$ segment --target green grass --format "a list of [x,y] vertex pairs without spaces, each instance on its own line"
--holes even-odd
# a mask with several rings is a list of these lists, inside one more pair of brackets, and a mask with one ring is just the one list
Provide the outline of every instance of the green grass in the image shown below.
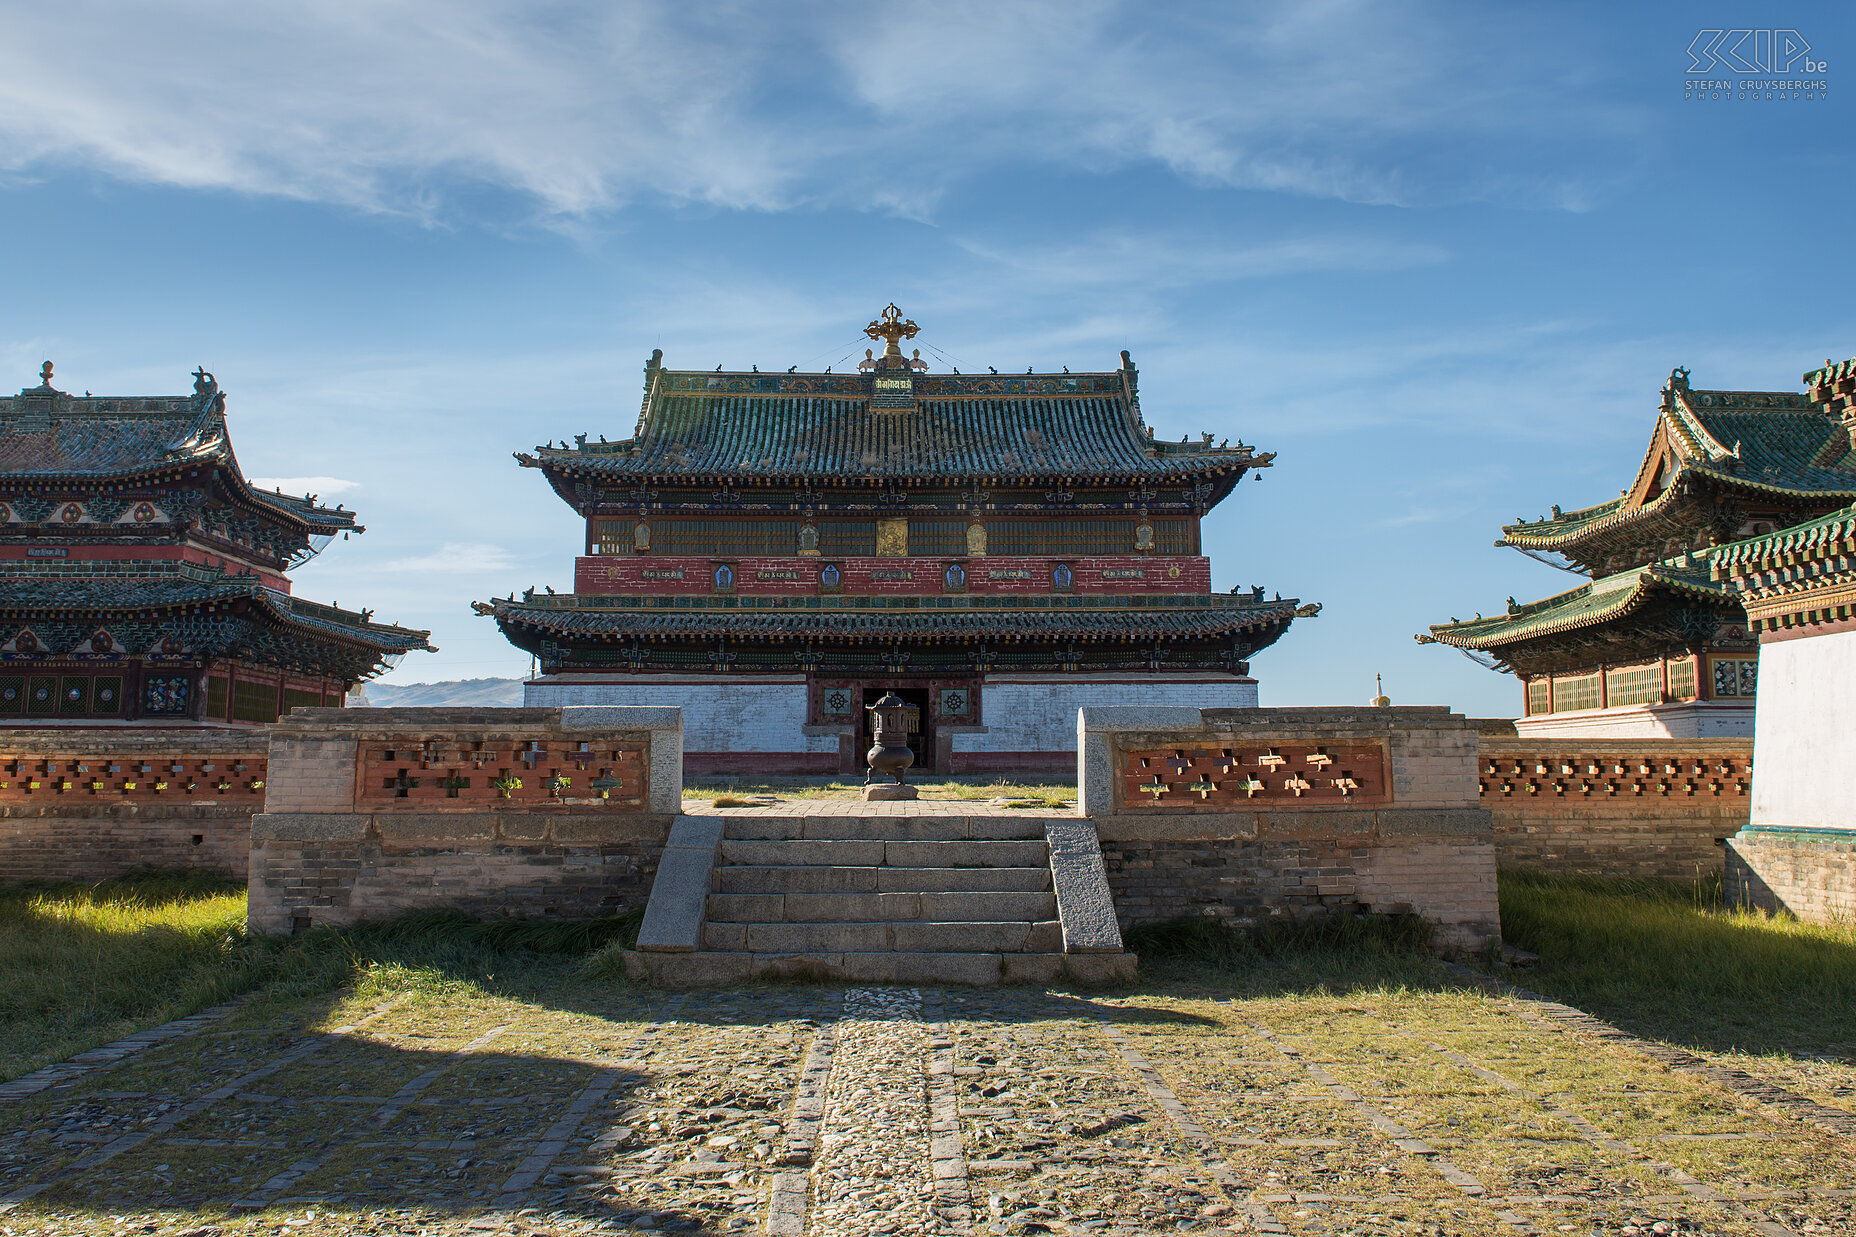
[[270,937],[246,932],[244,886],[198,874],[142,873],[96,884],[33,884],[0,889],[0,1081],[236,996],[257,992],[261,1000],[286,1001],[348,985],[367,995],[441,995],[463,985],[482,988],[521,987],[579,968],[585,955],[635,938],[639,916],[565,922],[474,921],[456,912],[430,911],[345,930],[318,930],[299,937]]
[[249,989],[264,976],[264,961],[244,935],[245,889],[225,880],[194,875],[163,874],[132,877],[87,886],[37,884],[0,889],[0,1079],[11,1078],[53,1060],[201,1008]]
[[1134,928],[1125,934],[1124,945],[1140,957],[1141,983],[1193,990],[1245,992],[1345,990],[1435,984],[1438,976],[1431,955],[1431,926],[1416,916],[1331,915],[1302,918],[1275,917],[1243,929],[1209,917],[1195,916]]
[[1642,1034],[1720,1052],[1856,1055],[1856,925],[1816,925],[1723,906],[1719,884],[1550,875],[1524,871],[1503,872],[1500,889],[1504,938],[1541,956],[1538,968],[1517,973],[1518,982]]

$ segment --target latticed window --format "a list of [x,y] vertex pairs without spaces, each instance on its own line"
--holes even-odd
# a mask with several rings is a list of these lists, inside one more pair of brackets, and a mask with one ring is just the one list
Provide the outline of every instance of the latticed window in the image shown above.
[[628,520],[598,519],[593,522],[593,540],[599,555],[627,554],[633,551],[633,522]]
[[1554,682],[1554,713],[1566,712],[1599,708],[1599,680],[1596,673],[1578,677],[1557,678]]
[[1544,714],[1549,711],[1550,699],[1549,679],[1537,678],[1527,683],[1527,711],[1530,716]]
[[1659,702],[1662,694],[1662,661],[1647,665],[1609,670],[1606,677],[1606,695],[1608,707],[1616,707]]
[[238,680],[233,684],[232,703],[232,720],[268,723],[277,721],[278,691],[276,684]]
[[783,556],[796,554],[798,547],[798,522],[791,520],[732,519],[728,520],[659,520],[652,523],[653,553],[664,555],[716,556]]
[[1668,670],[1670,695],[1672,699],[1694,699],[1697,695],[1697,687],[1695,662],[1687,657],[1679,660],[1670,660]]
[[318,691],[286,688],[283,693],[283,710],[286,717],[292,709],[300,707],[320,707],[323,699],[322,694]]
[[818,522],[820,555],[831,557],[869,557],[875,555],[876,543],[875,521],[869,520],[824,519]]
[[993,519],[986,522],[989,554],[1000,556],[1069,556],[1128,554],[1134,551],[1136,521],[1123,519],[1086,520],[1031,519]]
[[1155,531],[1155,549],[1157,553],[1171,555],[1183,555],[1191,552],[1189,527],[1189,521],[1182,519],[1160,519],[1152,521]]
[[966,554],[966,522],[959,520],[920,520],[910,519],[909,524],[909,554],[935,557],[958,556]]

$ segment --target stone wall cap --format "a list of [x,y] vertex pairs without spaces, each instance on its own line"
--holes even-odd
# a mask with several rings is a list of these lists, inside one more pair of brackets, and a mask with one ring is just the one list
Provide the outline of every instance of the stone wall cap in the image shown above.
[[272,841],[349,841],[366,839],[371,818],[368,814],[336,813],[259,813],[252,816],[251,839],[254,844]]
[[1295,730],[1314,733],[1340,728],[1362,729],[1380,732],[1408,729],[1474,729],[1474,722],[1444,706],[1324,706],[1281,708],[1195,708],[1179,706],[1085,706],[1079,711],[1082,729],[1091,733],[1225,730],[1243,728]]
[[1083,729],[1090,732],[1163,730],[1197,728],[1201,725],[1201,709],[1182,706],[1083,706],[1079,711],[1079,720]]
[[556,711],[562,729],[604,731],[631,730],[682,730],[682,709],[674,706],[610,705],[565,706]]

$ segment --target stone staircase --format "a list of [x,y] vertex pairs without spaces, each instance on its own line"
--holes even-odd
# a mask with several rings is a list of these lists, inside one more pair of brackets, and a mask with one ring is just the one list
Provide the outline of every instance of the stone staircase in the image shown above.
[[918,810],[909,814],[718,814],[679,817],[660,866],[636,950],[626,956],[630,975],[669,985],[719,984],[767,978],[838,979],[857,982],[994,984],[1048,982],[1060,978],[1099,983],[1133,976],[1135,958],[1122,951],[1093,828],[1086,820],[1005,815],[956,815]]

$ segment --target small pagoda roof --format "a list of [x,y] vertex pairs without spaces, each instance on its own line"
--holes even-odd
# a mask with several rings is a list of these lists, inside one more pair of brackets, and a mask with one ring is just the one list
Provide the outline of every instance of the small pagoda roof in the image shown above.
[[1712,576],[1737,592],[1755,631],[1834,622],[1846,623],[1856,615],[1856,508],[1855,504],[1804,523],[1714,549],[1710,555]]
[[1677,510],[1696,487],[1799,504],[1846,503],[1856,498],[1856,456],[1848,431],[1803,393],[1691,390],[1685,369],[1671,375],[1648,449],[1632,485],[1616,499],[1533,522],[1521,521],[1505,526],[1497,545],[1537,551],[1557,551],[1582,563],[1602,560],[1609,546],[1633,540],[1633,526],[1654,526],[1658,520],[1682,519]]
[[319,505],[309,496],[297,497],[253,488],[244,476],[231,445],[224,410],[226,401],[211,373],[197,372],[193,396],[77,396],[52,388],[49,362],[41,384],[0,400],[0,485],[51,487],[75,483],[125,486],[169,476],[194,467],[212,467],[235,500],[316,536],[365,530],[355,523],[355,513]]
[[[1001,375],[929,374],[905,370],[858,374],[677,371],[660,368],[655,354],[649,366],[643,411],[633,437],[621,441],[544,445],[516,457],[523,466],[542,469],[570,503],[574,483],[823,481],[840,484],[879,481],[962,483],[1054,478],[1132,483],[1212,479],[1225,493],[1249,469],[1268,467],[1274,457],[1242,443],[1214,445],[1210,433],[1178,444],[1156,440],[1140,416],[1135,367],[1097,373]],[[877,381],[901,377],[911,386],[905,411],[872,406]]]
[[867,598],[807,598],[830,604],[743,609],[709,605],[696,608],[650,606],[632,598],[568,595],[472,603],[478,614],[494,617],[502,627],[589,641],[714,639],[720,637],[770,641],[819,640],[848,643],[881,642],[959,643],[1061,639],[1089,642],[1126,642],[1166,638],[1211,638],[1235,635],[1268,636],[1261,643],[1272,643],[1296,616],[1312,614],[1319,606],[1301,607],[1295,599],[1262,600],[1252,595],[1169,598],[1163,603],[1051,607],[975,604],[959,608],[883,606]]
[[193,563],[147,564],[153,574],[119,578],[82,578],[29,574],[0,577],[0,617],[13,620],[88,618],[193,612],[245,602],[276,626],[333,638],[387,655],[417,650],[436,651],[429,643],[430,632],[371,621],[371,612],[358,613],[297,598],[262,584],[256,575],[231,573]]
[[1716,579],[1793,565],[1839,551],[1840,547],[1856,541],[1856,504],[1812,520],[1759,536],[1717,547],[1708,553]]
[[1722,605],[1738,605],[1734,590],[1712,579],[1706,554],[1688,555],[1609,576],[1537,602],[1510,606],[1506,614],[1430,626],[1428,635],[1418,635],[1418,641],[1495,653],[1522,644],[1619,621],[1659,598],[1682,597]]

